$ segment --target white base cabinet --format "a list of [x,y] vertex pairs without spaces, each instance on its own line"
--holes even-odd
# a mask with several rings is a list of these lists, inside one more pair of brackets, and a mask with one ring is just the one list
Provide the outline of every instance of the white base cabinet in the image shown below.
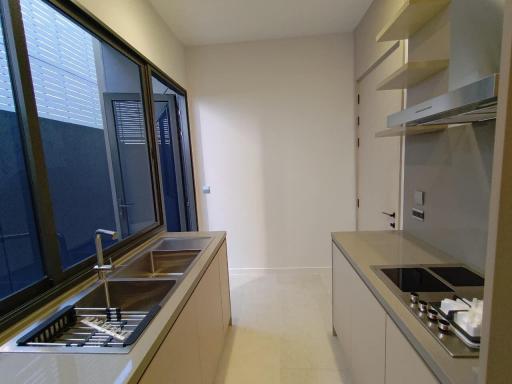
[[214,382],[218,363],[222,352],[226,330],[231,318],[231,307],[229,297],[229,279],[227,273],[227,254],[226,243],[224,242],[197,286],[168,334],[162,343],[140,380],[139,384],[210,384]]
[[391,319],[389,317],[386,324],[386,383],[391,384],[435,384],[439,383],[426,365],[409,343]]
[[333,327],[339,340],[344,357],[347,361],[354,384],[434,384],[438,382],[420,357],[411,346],[364,283],[339,249],[333,242],[332,248],[333,282]]
[[345,356],[348,360],[351,372],[353,384],[385,384],[385,333],[386,313],[361,280],[338,248],[333,243],[333,323]]
[[230,295],[229,276],[228,267],[227,250],[227,246],[226,242],[224,242],[218,253],[219,263],[220,285],[221,290],[222,310],[223,328],[226,332],[231,322],[231,306]]
[[218,362],[222,351],[224,336],[222,313],[222,304],[220,284],[219,261],[218,254],[199,283],[191,298],[192,304],[196,306],[197,319],[201,368],[203,380],[202,384],[211,384],[214,380]]
[[140,382],[144,384],[154,384],[158,383],[175,384],[189,383],[190,384],[202,384],[201,368],[199,350],[199,341],[197,329],[197,313],[195,305],[187,305],[183,310],[145,372]]

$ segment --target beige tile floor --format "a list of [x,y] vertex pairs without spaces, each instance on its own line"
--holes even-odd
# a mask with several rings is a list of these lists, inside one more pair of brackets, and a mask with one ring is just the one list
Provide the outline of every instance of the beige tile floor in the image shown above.
[[265,270],[231,271],[230,276],[233,326],[228,333],[215,384],[349,384],[349,380],[338,345],[337,339],[332,336],[331,313],[331,271],[327,268],[313,270]]

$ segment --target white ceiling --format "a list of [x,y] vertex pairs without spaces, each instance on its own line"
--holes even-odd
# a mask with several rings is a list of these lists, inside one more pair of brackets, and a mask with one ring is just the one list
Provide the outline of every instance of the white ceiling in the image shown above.
[[282,38],[346,32],[352,31],[358,23],[373,0],[149,0],[160,15],[180,40],[186,45],[201,45]]

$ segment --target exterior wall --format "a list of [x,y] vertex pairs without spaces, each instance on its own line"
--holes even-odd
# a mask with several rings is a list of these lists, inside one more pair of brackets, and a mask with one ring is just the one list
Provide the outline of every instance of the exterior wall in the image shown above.
[[163,20],[153,8],[150,3],[144,0],[72,0],[77,4],[81,5],[113,30],[177,82],[186,88],[185,54],[183,46]]

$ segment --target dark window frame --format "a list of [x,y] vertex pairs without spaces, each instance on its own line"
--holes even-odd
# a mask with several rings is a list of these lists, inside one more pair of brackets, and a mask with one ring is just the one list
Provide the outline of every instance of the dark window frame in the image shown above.
[[[92,267],[96,262],[95,254],[64,271],[61,259],[53,211],[36,104],[20,4],[19,0],[0,0],[0,4],[8,63],[11,75],[11,80],[24,150],[24,155],[27,166],[41,251],[46,278],[12,295],[0,300],[0,332],[39,307],[60,295],[77,284],[94,275]],[[122,240],[105,251],[105,257],[115,260],[165,229],[157,146],[154,127],[152,81],[153,74],[172,86],[174,91],[185,97],[188,118],[188,102],[186,90],[97,18],[79,5],[67,0],[43,0],[48,4],[78,24],[94,36],[123,54],[139,66],[146,134],[148,139],[148,147],[156,223]],[[194,188],[194,212],[196,212],[195,203],[195,185]],[[197,225],[197,213],[195,219]]]
[[[194,159],[191,140],[190,127],[190,121],[189,104],[187,91],[171,78],[157,67],[150,63],[149,66],[150,76],[155,78],[162,83],[184,98],[186,110],[186,127],[181,126],[181,130],[186,133],[186,143],[180,135],[181,164],[183,179],[188,172],[185,168],[188,164],[191,170],[191,182],[187,184],[186,180],[183,180],[184,194],[188,204],[187,205],[185,214],[187,223],[187,231],[198,231],[198,219],[196,197],[195,172],[193,164],[194,164]],[[153,98],[152,82],[150,82],[151,92]],[[189,159],[186,158],[186,154],[182,152],[188,152]]]

